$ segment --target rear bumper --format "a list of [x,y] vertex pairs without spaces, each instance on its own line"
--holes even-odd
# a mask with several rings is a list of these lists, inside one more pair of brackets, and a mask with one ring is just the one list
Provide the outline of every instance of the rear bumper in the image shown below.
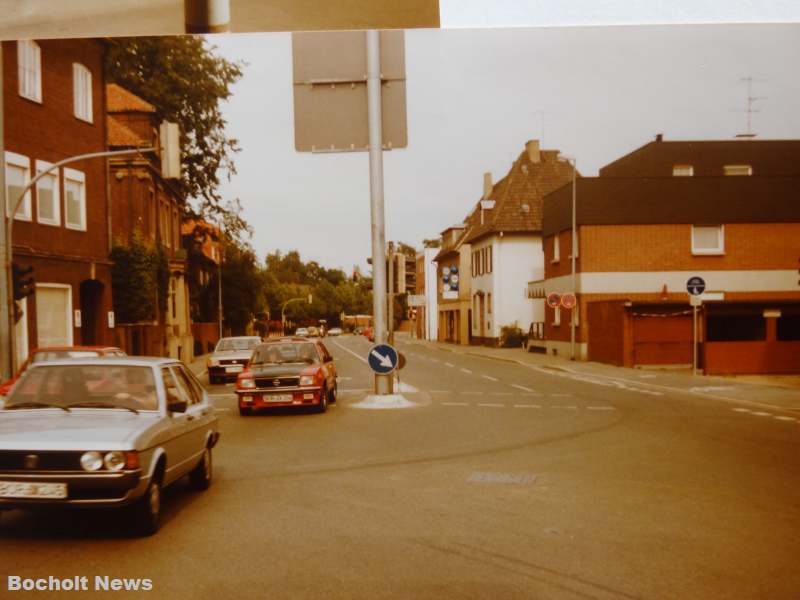
[[242,372],[243,368],[237,371],[231,372],[226,371],[226,366],[215,366],[211,367],[208,367],[208,373],[210,377],[222,378],[232,380],[236,380],[239,374]]
[[0,473],[0,482],[49,483],[65,483],[67,487],[67,498],[0,498],[0,509],[67,506],[109,507],[126,505],[134,501],[144,493],[149,482],[149,476],[143,478],[141,470],[116,473],[85,473],[53,471],[49,472],[27,473],[8,471]]

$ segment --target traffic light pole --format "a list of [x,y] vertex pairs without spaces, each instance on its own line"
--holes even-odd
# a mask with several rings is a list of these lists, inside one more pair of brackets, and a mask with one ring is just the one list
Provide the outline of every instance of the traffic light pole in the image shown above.
[[[96,152],[66,158],[52,165],[47,169],[37,174],[23,189],[17,198],[12,199],[6,198],[5,193],[4,169],[0,169],[3,173],[0,177],[0,197],[6,201],[1,203],[3,210],[8,202],[11,210],[2,214],[8,215],[0,239],[5,256],[3,274],[0,278],[0,297],[2,297],[3,285],[5,283],[6,300],[0,314],[0,339],[3,344],[1,348],[8,349],[9,359],[2,364],[9,363],[9,379],[13,374],[17,367],[13,316],[14,312],[14,301],[11,283],[13,279],[12,270],[13,253],[12,234],[15,216],[26,195],[36,184],[39,180],[64,165],[87,159],[119,156],[149,152],[155,152],[157,148],[149,147],[126,150]],[[2,121],[2,91],[0,88],[0,121]],[[0,143],[3,138],[3,132],[0,125]],[[2,371],[5,375],[5,365]],[[0,157],[5,156],[0,152]]]
[[[386,261],[383,174],[381,94],[380,49],[379,30],[368,30],[366,34],[367,60],[367,87],[369,146],[371,224],[373,280],[373,313],[375,342],[380,343],[387,343],[387,330],[386,326],[387,310]],[[392,393],[392,376],[375,373],[375,395],[388,395]]]
[[[11,288],[11,253],[3,252],[4,259],[0,266],[0,356],[0,381],[5,381],[11,378],[14,374],[12,352],[5,353],[1,350],[12,349],[13,337],[12,332],[13,308],[13,300]],[[0,170],[0,228],[0,250],[7,248],[6,239],[6,233],[8,229],[8,218],[5,177],[4,144],[4,114],[3,97],[4,99],[2,70],[3,60],[3,50],[2,45],[0,41],[0,158],[3,166]]]

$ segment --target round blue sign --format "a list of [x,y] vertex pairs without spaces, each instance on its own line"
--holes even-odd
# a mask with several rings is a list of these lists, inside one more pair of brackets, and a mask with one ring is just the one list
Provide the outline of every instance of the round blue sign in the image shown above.
[[689,294],[697,296],[702,294],[704,291],[706,286],[705,282],[701,277],[697,276],[692,276],[687,282],[687,290]]
[[371,369],[378,374],[386,374],[390,373],[396,369],[398,365],[399,359],[398,351],[393,347],[387,344],[378,344],[371,349],[368,356],[368,362]]

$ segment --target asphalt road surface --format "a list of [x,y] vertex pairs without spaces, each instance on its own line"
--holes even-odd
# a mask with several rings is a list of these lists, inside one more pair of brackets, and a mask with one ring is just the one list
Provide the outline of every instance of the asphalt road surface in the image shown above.
[[[415,406],[396,410],[373,410],[357,407],[371,389],[372,377],[365,363],[370,344],[362,337],[325,338],[339,369],[339,402],[324,414],[283,411],[240,418],[230,386],[208,386],[221,420],[222,439],[215,450],[215,481],[208,491],[197,494],[181,483],[166,493],[162,530],[150,538],[130,537],[122,513],[7,513],[0,524],[0,571],[25,577],[107,576],[152,579],[153,590],[136,598],[389,598],[794,599],[800,598],[800,421],[789,414],[764,415],[752,407],[544,367],[525,366],[439,350],[411,340],[397,342],[409,361],[401,376],[399,390]],[[92,592],[69,597],[105,597],[109,592]],[[12,596],[51,597],[31,592]]]

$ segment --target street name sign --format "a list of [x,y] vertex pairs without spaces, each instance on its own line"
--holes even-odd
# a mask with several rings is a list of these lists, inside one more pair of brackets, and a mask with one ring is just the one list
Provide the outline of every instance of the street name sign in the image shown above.
[[378,344],[371,349],[368,356],[368,364],[373,371],[378,374],[389,374],[397,368],[399,361],[399,353],[395,348],[387,344]]
[[704,291],[706,287],[705,281],[701,277],[697,276],[693,276],[688,279],[687,284],[687,289],[688,293],[692,295],[697,296],[701,295]]
[[411,307],[426,306],[426,300],[425,295],[409,295],[407,299],[408,306]]

